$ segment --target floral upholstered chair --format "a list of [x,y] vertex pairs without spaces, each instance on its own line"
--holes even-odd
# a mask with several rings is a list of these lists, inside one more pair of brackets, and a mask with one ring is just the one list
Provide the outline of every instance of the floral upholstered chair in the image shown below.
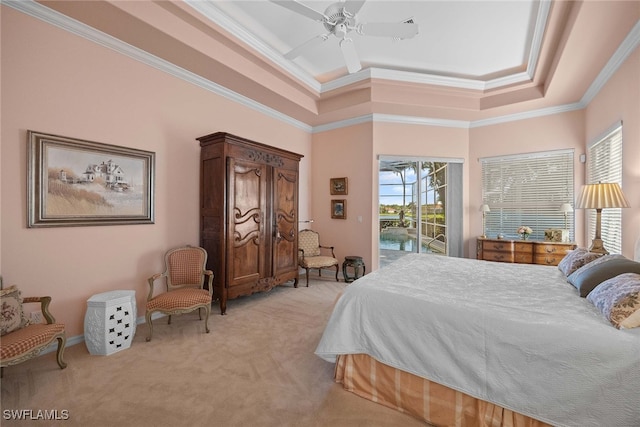
[[[171,316],[186,313],[197,310],[201,321],[202,317],[201,309],[205,310],[205,329],[206,333],[210,332],[208,324],[211,308],[213,285],[213,271],[206,270],[207,254],[206,250],[200,247],[187,246],[169,250],[165,255],[165,272],[154,275],[148,279],[150,289],[147,299],[145,319],[149,329],[146,341],[151,341],[153,329],[151,317],[153,313],[158,312],[168,315],[168,324],[171,324]],[[166,291],[154,296],[154,281],[164,277],[166,286]]]
[[[339,267],[339,262],[335,257],[333,246],[321,246],[319,240],[319,234],[312,230],[306,229],[299,232],[299,240],[298,244],[299,252],[298,264],[306,270],[306,286],[309,287],[309,269],[318,269],[321,277],[321,268],[331,268],[335,267],[336,273],[336,281],[339,281],[338,275]],[[323,249],[325,254],[330,251],[331,256],[327,255],[323,255]]]
[[[0,356],[1,376],[5,367],[20,363],[37,356],[52,343],[56,340],[58,341],[57,356],[57,362],[61,369],[66,368],[67,364],[63,359],[63,355],[66,343],[65,324],[57,323],[49,311],[49,305],[52,298],[48,296],[38,297],[28,297],[22,298],[19,289],[15,286],[0,290],[0,306],[1,310],[0,317]],[[42,315],[46,323],[29,323],[22,306],[26,303],[39,303]]]

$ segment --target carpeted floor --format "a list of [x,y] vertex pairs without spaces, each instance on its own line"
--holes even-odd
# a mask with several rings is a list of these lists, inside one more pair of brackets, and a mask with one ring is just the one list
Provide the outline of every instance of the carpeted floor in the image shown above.
[[[216,305],[210,322],[211,334],[205,334],[203,324],[195,313],[174,317],[172,325],[167,325],[165,318],[154,321],[154,339],[145,343],[147,326],[140,324],[130,348],[108,356],[91,356],[83,343],[67,348],[64,355],[69,367],[59,370],[54,352],[5,369],[1,387],[2,426],[266,426],[402,426],[425,425],[416,419],[361,398],[344,390],[333,381],[333,366],[313,354],[336,298],[347,284],[323,278],[311,281],[310,288],[286,285],[265,293],[228,301],[227,315],[221,317]],[[32,410],[31,417],[36,418],[42,410],[67,420],[12,420],[10,413],[17,410]]]

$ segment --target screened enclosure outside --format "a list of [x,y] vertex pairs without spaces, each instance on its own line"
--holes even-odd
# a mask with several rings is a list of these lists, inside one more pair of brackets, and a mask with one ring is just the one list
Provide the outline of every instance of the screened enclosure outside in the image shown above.
[[[447,254],[451,253],[451,224],[453,216],[449,212],[448,194],[452,191],[449,182],[453,179],[456,183],[461,182],[461,166],[445,162],[414,160],[381,159],[379,169],[379,215],[380,247],[381,251],[417,252],[422,253]],[[454,219],[454,253],[458,251],[458,230],[461,226],[461,220]],[[453,212],[456,213],[461,209],[454,207]],[[459,198],[461,201],[461,191],[458,191]],[[451,175],[451,168],[456,173]]]
[[574,212],[565,213],[561,211],[561,206],[566,203],[574,207],[573,150],[558,150],[560,151],[543,152],[481,159],[482,171],[483,203],[489,206],[490,211],[486,213],[485,226],[485,233],[488,238],[495,238],[500,235],[507,239],[519,239],[518,228],[522,226],[530,227],[533,231],[530,238],[534,240],[544,240],[545,229],[569,229],[569,241],[574,241]]

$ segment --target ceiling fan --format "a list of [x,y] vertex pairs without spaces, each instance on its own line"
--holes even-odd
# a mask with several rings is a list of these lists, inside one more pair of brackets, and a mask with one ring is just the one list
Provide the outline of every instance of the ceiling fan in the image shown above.
[[340,45],[349,73],[358,72],[362,67],[352,39],[347,36],[353,30],[360,35],[386,37],[398,39],[405,39],[414,37],[418,32],[418,25],[412,22],[388,23],[359,23],[355,16],[362,7],[366,0],[348,0],[332,4],[322,13],[315,10],[295,0],[270,0],[274,3],[314,20],[322,23],[328,32],[317,36],[296,47],[284,55],[286,59],[294,59],[306,50],[319,45],[329,39],[332,34],[340,40]]

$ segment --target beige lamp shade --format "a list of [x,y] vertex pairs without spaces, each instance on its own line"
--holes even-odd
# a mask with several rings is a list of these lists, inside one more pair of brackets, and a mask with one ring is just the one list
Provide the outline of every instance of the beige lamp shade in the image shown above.
[[629,205],[618,183],[598,183],[584,185],[576,203],[576,208],[587,209],[596,209],[596,223],[595,236],[589,249],[592,252],[607,254],[609,253],[604,247],[601,237],[601,215],[602,209],[609,208],[628,208]]
[[576,205],[577,208],[588,209],[619,208],[628,208],[629,204],[624,195],[618,183],[599,183],[584,185],[578,198]]
[[489,212],[490,212],[490,208],[487,204],[483,204],[480,208],[480,211],[484,213]]

